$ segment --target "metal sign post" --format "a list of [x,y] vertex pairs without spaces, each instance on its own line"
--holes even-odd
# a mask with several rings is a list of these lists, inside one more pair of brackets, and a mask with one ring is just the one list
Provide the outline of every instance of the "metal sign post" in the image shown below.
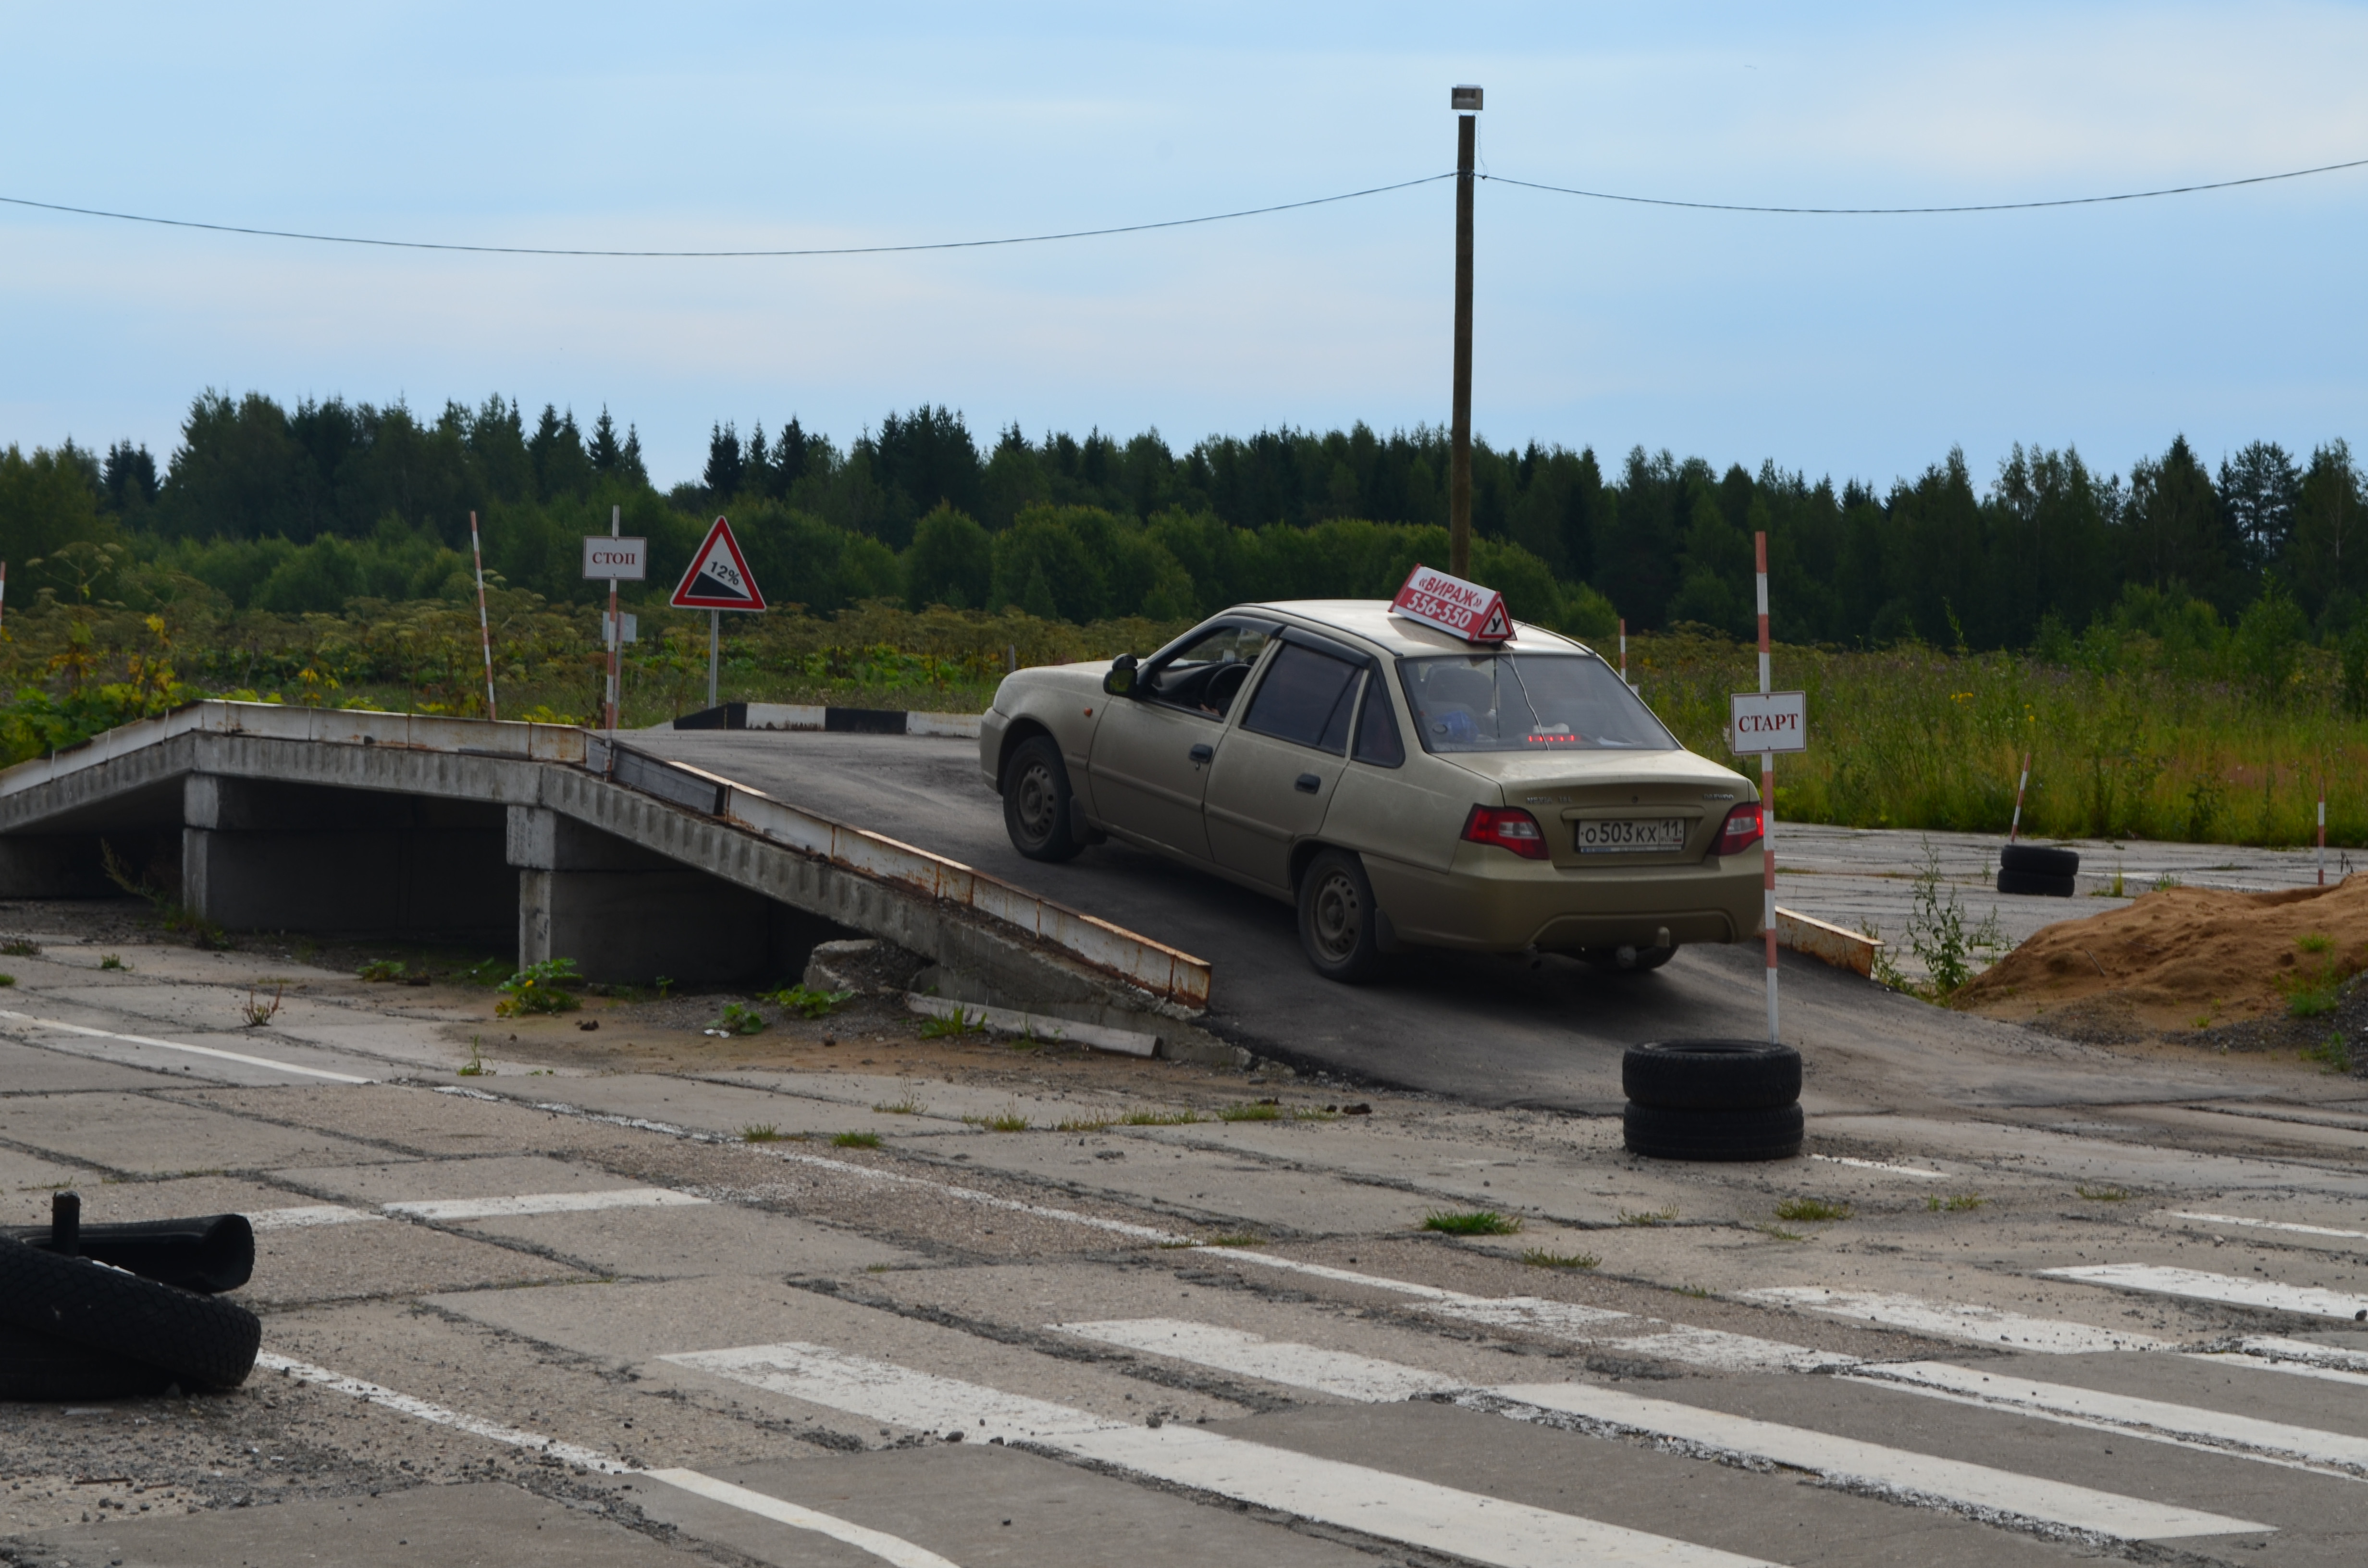
[[490,648],[489,620],[487,616],[483,563],[477,515],[473,510],[469,514],[474,564],[487,703],[488,721],[497,720],[493,669]]
[[752,577],[725,517],[719,517],[690,562],[669,602],[673,608],[710,609],[711,626],[708,706],[717,706],[720,655],[720,615],[723,610],[763,611],[767,606]]
[[609,608],[602,633],[609,652],[604,697],[604,719],[612,746],[619,723],[620,701],[620,659],[625,626],[619,610],[618,584],[623,580],[643,581],[646,576],[647,558],[646,539],[621,537],[621,508],[613,505],[610,536],[585,536],[583,574],[587,580],[606,579],[610,583]]

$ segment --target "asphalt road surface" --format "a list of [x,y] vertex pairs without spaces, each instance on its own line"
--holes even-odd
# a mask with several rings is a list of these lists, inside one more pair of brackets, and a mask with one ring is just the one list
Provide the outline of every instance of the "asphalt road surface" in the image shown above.
[[[978,773],[975,742],[802,733],[647,731],[632,743],[749,784],[784,800],[954,858],[1212,961],[1214,975],[1209,1028],[1265,1056],[1486,1104],[1600,1110],[1618,1108],[1620,1054],[1629,1043],[1665,1038],[1765,1035],[1763,959],[1759,945],[1690,948],[1647,976],[1605,974],[1570,959],[1409,953],[1383,984],[1345,987],[1315,977],[1300,952],[1292,908],[1209,875],[1111,842],[1059,866],[1025,860],[1008,845],[997,798]],[[2021,1031],[1931,1009],[1790,952],[1782,953],[1781,1036],[1811,1054],[1810,1106],[1836,1110],[1874,1096],[1891,1105],[1900,1093],[1958,1108],[2195,1094],[2196,1081],[2175,1071],[2133,1071],[2112,1081],[2055,1071],[2048,1059],[1994,1052]]]
[[[969,1039],[927,1040],[891,998],[723,1040],[697,1032],[718,996],[495,1020],[482,989],[371,985],[256,943],[223,955],[75,926],[76,912],[0,906],[15,983],[0,1007],[0,1223],[38,1223],[59,1187],[83,1193],[85,1222],[237,1210],[256,1225],[264,1361],[238,1390],[0,1406],[0,1561],[28,1568],[439,1563],[563,1568],[1019,1568],[1817,1564],[2360,1563],[2368,1535],[2368,1085],[2264,1057],[2197,1064],[2192,1098],[2132,1096],[2133,1062],[2013,1034],[1942,1044],[1955,1079],[2047,1080],[2063,1103],[1951,1108],[1904,1073],[1861,1074],[1859,1105],[1813,1115],[1811,1157],[1764,1166],[1681,1166],[1624,1155],[1616,1120]],[[1720,971],[1708,964],[1654,994],[1708,1008]],[[240,1019],[255,988],[280,985],[286,1005],[261,1027]],[[1418,979],[1391,994],[1438,1017],[1456,1005]],[[1222,929],[1234,906],[1198,891],[1179,895]]]

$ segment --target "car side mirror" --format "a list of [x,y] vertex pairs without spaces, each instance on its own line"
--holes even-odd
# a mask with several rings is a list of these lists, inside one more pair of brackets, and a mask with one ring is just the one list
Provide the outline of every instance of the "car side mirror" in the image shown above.
[[1103,689],[1110,695],[1121,697],[1132,696],[1135,687],[1137,657],[1131,653],[1120,655],[1106,675],[1103,683]]

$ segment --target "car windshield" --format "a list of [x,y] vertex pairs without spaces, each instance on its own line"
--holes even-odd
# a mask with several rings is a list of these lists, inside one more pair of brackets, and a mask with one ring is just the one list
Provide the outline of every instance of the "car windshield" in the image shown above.
[[1679,750],[1677,742],[1608,665],[1588,654],[1495,653],[1400,660],[1401,674],[1423,744],[1433,753],[1569,750]]

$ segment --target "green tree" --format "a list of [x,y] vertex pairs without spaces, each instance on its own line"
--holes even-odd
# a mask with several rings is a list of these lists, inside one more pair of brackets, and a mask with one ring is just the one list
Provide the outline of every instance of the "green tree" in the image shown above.
[[934,604],[958,608],[986,608],[994,585],[994,545],[992,536],[967,515],[943,504],[920,519],[916,528],[914,543],[905,557],[905,597],[909,608],[918,610]]

